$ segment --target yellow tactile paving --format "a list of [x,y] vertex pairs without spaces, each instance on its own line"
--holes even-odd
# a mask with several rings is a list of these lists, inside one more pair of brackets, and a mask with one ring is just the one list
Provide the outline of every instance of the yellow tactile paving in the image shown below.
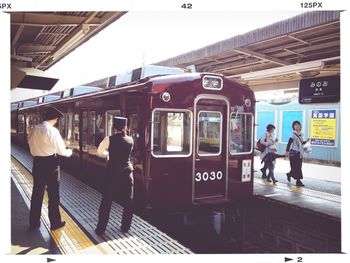
[[265,180],[259,178],[255,178],[253,182],[258,183],[262,185],[267,185],[275,188],[292,192],[297,193],[308,196],[319,198],[325,200],[341,203],[341,196],[331,194],[323,192],[321,192],[309,189],[302,187],[297,187],[293,185],[280,183],[280,182],[275,185]]
[[[87,254],[91,253],[96,254],[106,253],[106,251],[98,245],[96,246],[67,213],[61,207],[60,209],[62,217],[62,220],[66,221],[65,227],[58,229],[54,231],[50,231],[50,226],[48,216],[48,198],[46,192],[45,194],[43,203],[42,216],[41,220],[49,231],[52,237],[62,254]],[[28,199],[30,200],[31,193],[33,184],[32,175],[15,159],[11,156],[11,169],[12,175],[14,179],[22,188]]]
[[[89,235],[95,243],[98,250],[104,254],[119,254],[123,255],[128,254],[140,255],[147,254],[192,254],[192,251],[185,247],[177,241],[136,215],[133,216],[133,223],[128,233],[123,233],[118,230],[122,215],[122,207],[113,201],[112,206],[109,226],[103,236],[98,236],[93,232],[96,225],[97,211],[98,211],[101,198],[101,194],[96,191],[65,172],[61,170],[61,202],[70,214],[73,214],[78,223]],[[12,145],[11,152],[15,158],[19,163],[27,168],[31,166],[31,157],[24,151]],[[72,247],[75,243],[60,236],[56,238],[61,241],[60,249],[70,253]],[[32,186],[27,184],[25,180],[21,176],[17,176],[25,188],[29,188],[28,192],[30,193]],[[86,254],[95,248],[85,244],[79,244],[80,247],[89,247],[82,250]],[[61,234],[66,227],[59,230]],[[15,171],[12,173],[19,173]]]

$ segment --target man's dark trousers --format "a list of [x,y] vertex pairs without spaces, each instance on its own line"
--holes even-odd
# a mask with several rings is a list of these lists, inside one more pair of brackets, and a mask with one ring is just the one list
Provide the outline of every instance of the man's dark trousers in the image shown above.
[[60,174],[59,165],[59,157],[54,155],[50,156],[44,157],[34,157],[33,164],[33,168],[32,173],[34,182],[30,210],[30,226],[35,227],[40,225],[40,220],[42,204],[45,191],[45,188],[47,188],[48,196],[49,199],[48,204],[48,214],[51,226],[57,225],[61,223],[61,216],[59,210],[59,172]]

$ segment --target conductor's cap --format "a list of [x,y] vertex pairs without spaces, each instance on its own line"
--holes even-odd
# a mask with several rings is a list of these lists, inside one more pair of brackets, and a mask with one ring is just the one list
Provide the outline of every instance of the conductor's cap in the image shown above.
[[62,117],[63,115],[63,113],[56,108],[51,106],[50,106],[46,108],[44,112],[44,120],[51,120]]
[[113,127],[116,129],[120,130],[124,129],[127,125],[127,118],[121,117],[114,117],[113,120]]

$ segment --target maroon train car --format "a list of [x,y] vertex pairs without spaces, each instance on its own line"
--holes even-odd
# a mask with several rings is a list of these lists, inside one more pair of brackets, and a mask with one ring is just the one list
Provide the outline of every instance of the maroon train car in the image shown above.
[[40,121],[42,109],[48,105],[52,105],[64,112],[64,117],[60,121],[58,127],[68,147],[73,148],[73,158],[62,158],[62,168],[98,184],[106,166],[106,160],[97,155],[97,147],[103,138],[112,132],[112,117],[117,116],[128,117],[128,127],[135,143],[131,158],[135,169],[135,200],[139,206],[155,209],[161,209],[175,211],[183,211],[205,206],[214,207],[241,202],[253,195],[254,116],[255,110],[255,99],[253,91],[246,86],[219,75],[208,73],[185,73],[181,74],[148,77],[132,83],[121,85],[109,84],[107,88],[75,96],[73,89],[63,92],[54,100],[46,102],[39,98],[34,105],[26,106],[22,103],[13,106],[11,121],[12,125],[12,139],[24,145],[29,129]]

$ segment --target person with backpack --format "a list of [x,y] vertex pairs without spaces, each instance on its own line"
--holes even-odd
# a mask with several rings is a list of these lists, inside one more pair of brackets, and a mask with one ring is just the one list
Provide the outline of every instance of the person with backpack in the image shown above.
[[264,163],[264,164],[263,168],[260,169],[262,173],[262,178],[267,178],[266,171],[268,168],[265,162],[264,161],[264,159],[269,152],[269,148],[277,142],[277,139],[274,139],[272,134],[275,130],[275,126],[272,124],[268,124],[266,128],[266,133],[264,133],[262,137],[259,139],[258,144],[261,144],[266,147],[264,149],[260,148],[261,153],[260,155],[261,163]]
[[301,126],[300,122],[296,120],[292,124],[293,131],[289,139],[286,150],[286,156],[289,157],[291,170],[287,175],[287,179],[290,183],[292,176],[296,181],[296,186],[300,186],[300,187],[304,186],[304,185],[301,180],[302,179],[303,179],[302,169],[303,149],[303,145],[307,143],[310,140],[303,141],[303,136],[300,130],[301,130]]

